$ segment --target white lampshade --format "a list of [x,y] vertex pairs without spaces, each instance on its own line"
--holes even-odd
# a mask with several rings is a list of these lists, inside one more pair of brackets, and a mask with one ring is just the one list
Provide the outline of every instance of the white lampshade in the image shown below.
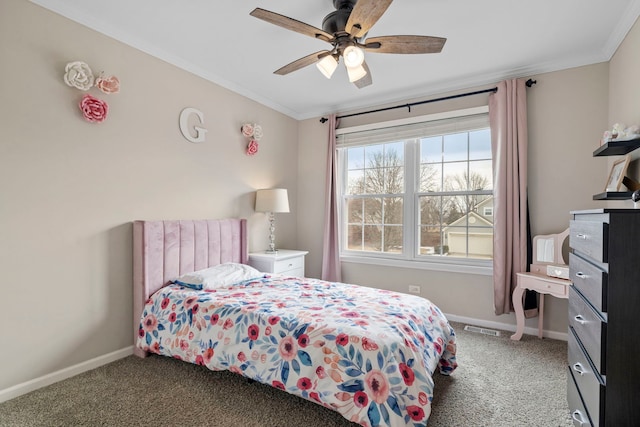
[[354,82],[366,76],[367,72],[365,68],[361,65],[359,65],[355,67],[347,67],[348,76],[350,82]]
[[316,64],[317,68],[321,71],[324,76],[330,79],[332,75],[335,71],[338,65],[338,63],[332,55],[328,55],[323,58]]
[[287,189],[263,189],[257,190],[256,194],[255,211],[258,212],[285,213],[290,212],[289,207],[288,196]]
[[343,54],[345,66],[349,68],[361,66],[364,61],[364,53],[362,49],[356,46],[349,46],[345,48]]

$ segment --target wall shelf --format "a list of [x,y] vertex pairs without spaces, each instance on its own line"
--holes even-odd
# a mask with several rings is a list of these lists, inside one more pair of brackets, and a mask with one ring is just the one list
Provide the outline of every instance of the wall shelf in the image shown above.
[[628,191],[612,192],[609,191],[593,195],[593,200],[631,200],[632,191]]
[[625,155],[638,148],[640,148],[640,136],[629,140],[610,141],[604,144],[594,151],[593,153],[593,157],[602,156]]
[[[593,157],[604,156],[610,156],[625,155],[639,148],[640,148],[640,136],[636,136],[635,138],[624,140],[609,141],[601,146],[593,152]],[[617,191],[613,192],[609,191],[605,191],[605,192],[593,195],[593,200],[630,200],[633,191]]]

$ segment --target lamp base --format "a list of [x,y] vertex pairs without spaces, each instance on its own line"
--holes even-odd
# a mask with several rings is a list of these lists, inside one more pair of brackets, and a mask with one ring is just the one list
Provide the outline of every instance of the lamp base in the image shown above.
[[267,254],[276,254],[278,253],[278,249],[269,249],[264,252]]

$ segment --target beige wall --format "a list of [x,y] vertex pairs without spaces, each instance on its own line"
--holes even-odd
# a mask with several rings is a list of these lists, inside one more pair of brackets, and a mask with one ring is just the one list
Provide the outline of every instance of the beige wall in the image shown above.
[[[92,31],[25,1],[0,1],[0,177],[0,326],[0,390],[132,345],[132,227],[132,219],[182,219],[244,217],[249,219],[251,249],[266,248],[268,231],[265,215],[253,213],[254,189],[279,185],[290,189],[292,213],[279,215],[277,244],[284,247],[296,247],[296,169],[298,126],[295,120]],[[83,93],[63,83],[64,65],[71,60],[84,60],[95,69],[118,75],[123,86],[119,94],[106,96],[93,89],[91,93],[110,102],[109,118],[101,125],[84,122],[76,106]],[[179,112],[187,106],[202,110],[208,132],[205,143],[193,144],[184,139],[178,129]],[[246,142],[239,132],[243,120],[262,124],[265,135],[255,158],[244,155]]]

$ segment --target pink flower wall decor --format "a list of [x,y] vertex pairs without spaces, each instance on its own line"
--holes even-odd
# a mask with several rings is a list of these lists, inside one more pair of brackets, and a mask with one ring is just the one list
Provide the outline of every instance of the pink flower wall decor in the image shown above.
[[254,127],[252,124],[246,123],[241,127],[241,131],[243,135],[244,136],[248,138],[252,137],[254,132]]
[[[98,77],[94,77],[93,73],[89,65],[81,61],[74,61],[66,64],[63,79],[68,86],[87,92],[94,87],[106,94],[114,94],[120,92],[120,80],[114,75],[104,76],[102,72]],[[84,119],[92,123],[101,123],[106,119],[109,108],[107,102],[87,94],[82,97],[78,104]]]
[[258,143],[256,140],[252,139],[249,142],[249,143],[246,150],[246,154],[251,156],[256,154],[258,151]]
[[85,120],[92,123],[99,123],[103,122],[106,118],[108,113],[108,104],[104,101],[94,97],[88,94],[84,95],[79,104],[79,107]]
[[243,136],[249,139],[246,151],[246,155],[253,155],[257,153],[258,149],[258,141],[262,138],[263,134],[262,128],[259,124],[245,123],[241,126],[241,132]]
[[104,93],[109,94],[114,94],[119,92],[120,88],[120,84],[119,79],[115,76],[111,76],[103,77],[101,74],[95,81],[95,86]]

